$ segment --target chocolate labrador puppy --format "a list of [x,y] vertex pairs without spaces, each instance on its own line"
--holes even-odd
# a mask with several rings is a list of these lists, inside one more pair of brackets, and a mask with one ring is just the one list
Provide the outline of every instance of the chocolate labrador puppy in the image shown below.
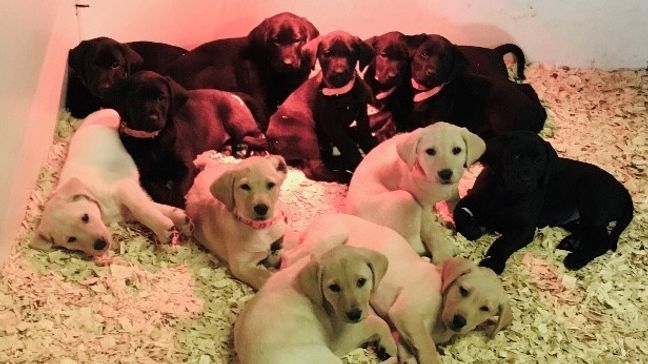
[[[426,34],[408,35],[395,31],[369,38],[367,41],[374,49],[376,56],[368,68],[364,78],[371,88],[375,97],[375,104],[370,107],[370,121],[372,129],[379,139],[384,139],[381,135],[392,136],[396,129],[412,129],[408,124],[408,120],[413,104],[412,97],[413,89],[410,84],[410,54],[424,41],[430,36]],[[523,51],[515,44],[504,44],[493,49],[471,46],[451,46],[462,55],[462,67],[458,69],[463,73],[476,74],[503,80],[509,79],[503,56],[508,53],[512,53],[516,58],[518,66],[518,78],[525,79],[524,72],[525,57]]]
[[74,117],[82,118],[104,106],[104,94],[111,86],[128,77],[138,70],[149,70],[161,73],[174,60],[184,54],[186,50],[168,44],[144,41],[128,43],[121,43],[113,39],[104,37],[81,41],[75,48],[69,50],[68,63],[70,70],[68,80],[66,100],[66,107]]
[[[307,62],[313,67],[318,60],[323,71],[316,76],[308,80],[290,95],[276,113],[272,115],[267,132],[272,150],[290,160],[297,156],[309,178],[347,182],[362,158],[376,143],[370,132],[366,105],[370,102],[371,92],[355,70],[357,64],[363,70],[374,56],[371,47],[357,37],[342,31],[335,31],[310,42],[302,51]],[[309,145],[298,142],[294,144],[287,141],[307,140]],[[312,140],[318,141],[313,145]]]
[[308,78],[310,71],[309,65],[303,62],[301,51],[302,46],[319,35],[318,30],[305,18],[286,12],[266,19],[256,27],[245,37],[218,40],[206,43],[192,50],[170,67],[169,73],[173,79],[188,89],[212,88],[235,92],[244,92],[259,102],[259,107],[263,112],[262,120],[259,121],[264,131],[267,124],[267,118],[289,94]]
[[107,98],[110,105],[118,111],[122,119],[120,130],[120,137],[124,145],[135,161],[140,173],[140,181],[144,189],[150,194],[154,201],[184,208],[184,196],[190,187],[197,172],[192,160],[199,154],[210,149],[218,150],[228,143],[235,145],[243,143],[254,149],[264,150],[267,146],[264,136],[258,128],[252,115],[241,99],[231,93],[215,90],[187,90],[169,78],[150,71],[141,71],[116,85],[109,92]]
[[546,226],[562,226],[571,233],[558,244],[557,248],[570,251],[564,262],[566,267],[573,270],[580,269],[593,259],[611,250],[615,251],[620,234],[629,224],[633,215],[633,205],[631,197],[626,188],[610,174],[594,165],[565,158],[559,158],[550,144],[532,132],[518,131],[496,137],[489,142],[484,160],[491,167],[484,169],[477,179],[473,188],[455,207],[454,216],[457,231],[470,240],[476,240],[487,230],[500,232],[501,236],[492,244],[480,264],[492,269],[499,274],[504,270],[507,259],[515,252],[533,240],[536,228]]
[[446,121],[467,128],[486,140],[498,135],[517,130],[525,130],[538,133],[543,127],[546,116],[546,112],[533,88],[528,84],[519,84],[505,80],[465,73],[466,59],[461,52],[446,39],[438,35],[426,35],[415,42],[411,57],[411,83],[414,90],[411,120],[415,126],[424,126],[437,121]]

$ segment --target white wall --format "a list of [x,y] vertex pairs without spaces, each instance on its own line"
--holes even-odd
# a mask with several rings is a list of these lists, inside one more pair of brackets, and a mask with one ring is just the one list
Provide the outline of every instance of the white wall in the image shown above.
[[325,1],[303,0],[140,0],[86,0],[90,8],[81,10],[81,34],[84,39],[105,35],[122,41],[145,40],[156,40],[191,48],[204,42],[219,38],[244,35],[264,18],[281,11],[290,11],[308,18],[323,32],[341,29],[365,37],[397,29],[405,33],[442,33],[455,43],[494,46],[506,42],[514,42],[520,45],[531,60],[573,66],[611,68],[630,67],[639,68],[648,66],[648,49],[645,39],[648,35],[648,1],[642,0],[609,1],[605,0],[465,0],[445,1],[423,0],[333,0]]
[[0,181],[0,264],[6,258],[24,215],[27,200],[52,141],[54,127],[60,106],[67,54],[67,50],[78,42],[78,31],[73,0],[42,1],[38,0],[0,1],[0,16],[2,20],[0,63],[0,166],[3,176]]

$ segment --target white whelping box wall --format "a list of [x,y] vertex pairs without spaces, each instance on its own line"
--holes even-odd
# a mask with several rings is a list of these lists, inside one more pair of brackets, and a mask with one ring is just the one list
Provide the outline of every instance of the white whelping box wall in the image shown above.
[[0,166],[4,176],[0,181],[0,262],[6,258],[24,214],[29,193],[35,184],[38,172],[48,152],[63,92],[67,51],[83,39],[108,36],[123,42],[139,40],[161,41],[189,48],[217,38],[242,36],[267,17],[279,12],[288,11],[308,18],[322,33],[342,29],[364,38],[393,30],[408,34],[425,33],[442,33],[454,43],[491,46],[513,41],[521,46],[531,61],[583,67],[598,67],[608,69],[623,67],[639,68],[647,66],[648,54],[645,38],[648,34],[648,2],[641,0],[608,1],[602,0],[489,0],[467,0],[445,1],[421,0],[399,1],[389,0],[330,0],[326,2],[311,0],[76,0],[77,5],[89,5],[80,9],[76,18],[75,0],[0,1],[3,30],[0,39],[3,49],[0,53]]

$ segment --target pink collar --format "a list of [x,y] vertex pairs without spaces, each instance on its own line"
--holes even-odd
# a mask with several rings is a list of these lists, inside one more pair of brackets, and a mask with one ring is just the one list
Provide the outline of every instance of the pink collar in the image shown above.
[[384,99],[390,95],[395,91],[397,86],[393,86],[393,87],[385,91],[379,93],[374,97],[378,100],[380,100]]
[[416,103],[421,102],[429,98],[434,96],[440,92],[446,84],[444,83],[440,85],[434,87],[430,89],[427,89],[422,85],[412,78],[411,81],[412,86],[417,90],[422,92],[415,93],[413,100]]
[[287,224],[287,217],[283,211],[281,211],[273,217],[265,220],[254,220],[241,216],[236,210],[232,210],[231,212],[237,220],[246,225],[250,227],[254,230],[260,230],[269,228],[273,225],[278,221],[282,220]]
[[355,83],[356,76],[354,74],[351,80],[345,85],[341,87],[337,88],[332,88],[324,87],[321,91],[323,95],[328,96],[337,96],[345,94],[349,92],[353,87]]
[[160,130],[148,132],[150,131],[147,131],[135,130],[128,127],[124,121],[120,121],[120,131],[125,134],[132,137],[142,139],[152,139],[156,137],[157,137],[160,132]]

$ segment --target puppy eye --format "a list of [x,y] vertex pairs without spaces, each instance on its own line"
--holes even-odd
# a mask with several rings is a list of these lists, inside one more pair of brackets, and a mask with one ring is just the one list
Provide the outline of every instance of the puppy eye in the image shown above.
[[326,51],[322,54],[326,57],[331,57],[333,54],[333,52],[329,50],[330,51]]
[[519,154],[515,153],[514,155],[513,153],[512,159],[515,160],[519,160],[520,156]]
[[426,149],[426,151],[425,151],[428,155],[432,156],[436,155],[436,150],[433,148],[428,148],[430,149]]
[[275,187],[275,183],[273,182],[268,182],[267,184],[267,188],[270,189],[274,188]]
[[340,292],[341,290],[340,286],[337,284],[331,284],[329,287],[330,290],[334,292]]
[[121,64],[120,63],[115,61],[115,62],[112,63],[111,66],[112,69],[117,69],[121,67]]
[[68,243],[72,243],[76,242],[77,238],[76,240],[76,237],[69,237],[67,240]]
[[452,153],[455,155],[459,155],[457,154],[461,153],[462,149],[459,147],[455,147],[452,149]]
[[489,310],[490,309],[486,306],[481,306],[480,309],[482,312],[488,312]]
[[161,95],[157,96],[156,100],[159,101],[163,101],[167,98],[166,97],[165,95]]
[[249,184],[243,184],[239,187],[242,189],[247,191],[251,190],[251,188]]
[[425,58],[429,57],[429,56],[428,52],[424,50],[424,51],[421,52],[421,56]]
[[366,282],[366,279],[364,278],[360,278],[359,280],[358,278],[357,284],[356,284],[359,288],[364,286]]
[[468,290],[463,287],[460,287],[460,293],[462,297],[467,297],[469,293]]
[[387,56],[386,52],[381,52],[379,55],[380,57],[387,58]]
[[82,222],[84,223],[88,223],[89,221],[89,215],[87,214],[83,214],[81,218]]

